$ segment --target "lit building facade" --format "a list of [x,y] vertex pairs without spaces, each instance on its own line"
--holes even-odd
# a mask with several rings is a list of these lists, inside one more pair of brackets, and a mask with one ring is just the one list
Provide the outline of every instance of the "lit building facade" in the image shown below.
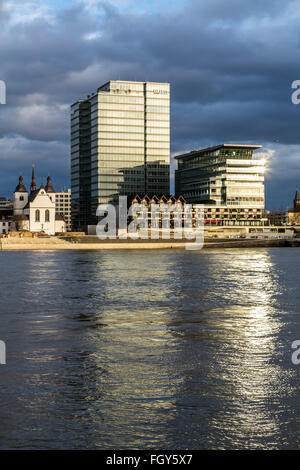
[[66,227],[67,231],[71,231],[71,189],[68,189],[68,191],[61,192],[57,192],[55,193],[55,197],[56,213],[62,215],[66,223]]
[[109,81],[85,100],[79,100],[71,108],[71,180],[72,202],[72,225],[75,230],[86,230],[86,226],[97,224],[96,211],[98,204],[112,203],[117,205],[119,195],[132,196],[136,194],[169,194],[170,136],[170,85],[165,83],[119,81]]
[[175,190],[176,196],[182,195],[187,203],[204,205],[206,223],[220,225],[259,225],[264,217],[265,199],[264,176],[264,160],[253,158],[253,151],[262,146],[256,145],[241,145],[223,144],[218,146],[197,150],[175,157],[178,162],[178,168],[175,172]]

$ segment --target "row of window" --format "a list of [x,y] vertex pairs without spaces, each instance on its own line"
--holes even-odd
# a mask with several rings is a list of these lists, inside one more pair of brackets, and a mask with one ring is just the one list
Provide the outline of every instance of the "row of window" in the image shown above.
[[[109,156],[112,154],[119,154],[121,162],[121,158],[122,159],[121,155],[126,155],[130,158],[133,155],[139,155],[143,156],[144,154],[141,148],[137,147],[130,147],[124,148],[126,147],[103,146],[102,145],[98,147],[94,147],[92,154],[94,153],[97,157],[97,154]],[[158,148],[160,149],[152,148],[148,148],[148,155],[164,156],[168,157],[170,153],[168,145],[167,148]]]
[[[169,142],[170,138],[169,134],[165,134],[167,133],[156,135],[155,133],[149,132],[145,133],[143,128],[139,133],[132,129],[131,132],[123,132],[123,128],[119,128],[114,132],[109,132],[99,131],[92,134],[90,140],[97,139],[109,139],[109,144],[107,145],[115,144],[117,139],[121,140],[121,142],[126,142],[126,143],[134,141],[139,141],[143,144],[145,140],[150,141],[156,141],[160,142],[165,141]],[[81,143],[81,140],[78,138],[72,140],[72,147]]]
[[[142,118],[144,121],[145,114],[144,112],[138,111],[132,111],[108,110],[101,110],[99,113],[98,119],[95,118],[94,121],[97,122],[98,120],[102,120],[102,118],[117,118],[115,119],[126,118],[137,119],[141,120]],[[154,116],[158,116],[157,121],[153,121],[158,124],[158,120],[162,122],[168,123],[166,124],[169,125],[169,114],[165,114],[159,115],[158,114]],[[148,119],[150,120],[154,119],[150,112],[148,116],[147,114],[147,124],[149,123]],[[79,123],[79,119],[78,121],[74,120],[73,122],[72,120],[72,125]]]
[[120,104],[114,103],[101,103],[98,109],[98,114],[97,111],[93,112],[93,116],[100,114],[101,116],[102,111],[108,110],[125,111],[139,111],[144,112],[144,104],[122,104],[120,107]]
[[[143,121],[140,123],[132,120],[124,120],[104,119],[111,122],[103,122],[104,120],[101,120],[101,123],[97,126],[93,126],[93,133],[97,133],[97,127],[99,132],[104,132],[111,133],[112,138],[116,133],[129,134],[136,134],[140,133],[144,135],[158,135],[169,136],[170,134],[168,127],[153,127],[145,126]],[[89,142],[91,133],[90,134],[90,129],[83,135],[81,131],[77,130],[72,131],[72,145],[78,138],[81,144],[83,144],[85,139],[87,144]]]
[[[35,212],[35,222],[41,222],[41,212],[38,208]],[[46,222],[50,222],[50,212],[47,208],[45,211],[44,217],[44,221]]]
[[102,95],[102,93],[99,97],[99,102],[98,100],[99,105],[102,103],[127,103],[144,104],[144,97],[142,96],[130,96],[122,95],[124,96],[116,95],[110,95],[112,94]]
[[[139,111],[147,114],[145,115],[148,116],[151,114],[154,114],[158,116],[158,119],[168,119],[170,114],[169,108],[167,107],[164,108],[160,107],[147,107],[145,110],[143,106],[138,107],[137,105],[134,110],[132,106],[122,107],[122,108],[114,106],[106,106],[108,107],[103,107],[91,113],[91,120],[97,119],[98,117],[103,115],[103,111],[111,110],[119,112],[120,111]],[[74,117],[72,123],[74,124]]]

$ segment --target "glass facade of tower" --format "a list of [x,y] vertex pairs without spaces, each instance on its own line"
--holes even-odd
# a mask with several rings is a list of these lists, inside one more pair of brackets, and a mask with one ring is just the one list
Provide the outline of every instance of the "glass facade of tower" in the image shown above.
[[[71,163],[72,195],[72,211],[73,229],[85,229],[84,225],[92,225],[97,223],[95,215],[98,204],[109,203],[117,204],[119,195],[132,196],[138,194],[169,194],[170,132],[170,85],[166,83],[111,81],[101,87],[85,101],[79,101],[72,106],[72,123],[71,144],[72,148]],[[88,112],[89,124],[84,120],[83,103],[90,107]],[[83,115],[80,120],[80,109]],[[86,130],[87,134],[81,130]]]
[[89,101],[79,101],[71,107],[71,186],[72,190],[71,207],[71,211],[72,225],[75,230],[85,230],[85,227],[93,223],[94,219],[91,214],[91,134],[91,106]]
[[201,150],[196,150],[186,154],[176,156],[178,163],[178,168],[175,173],[175,188],[176,196],[182,195],[188,203],[205,204],[205,216],[207,221],[239,220],[243,222],[260,220],[263,216],[264,203],[264,161],[259,159],[253,159],[253,151],[261,146],[249,145],[235,145],[226,144]]

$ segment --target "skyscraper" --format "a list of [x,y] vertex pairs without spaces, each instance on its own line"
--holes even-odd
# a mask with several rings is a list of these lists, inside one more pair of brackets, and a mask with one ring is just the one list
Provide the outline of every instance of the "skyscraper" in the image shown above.
[[170,132],[170,85],[165,83],[119,81],[110,81],[97,89],[96,93],[88,96],[86,100],[79,100],[71,106],[71,179],[72,201],[72,221],[73,229],[86,230],[87,225],[96,225],[96,210],[98,205],[104,203],[117,204],[119,195],[152,194],[169,194]]

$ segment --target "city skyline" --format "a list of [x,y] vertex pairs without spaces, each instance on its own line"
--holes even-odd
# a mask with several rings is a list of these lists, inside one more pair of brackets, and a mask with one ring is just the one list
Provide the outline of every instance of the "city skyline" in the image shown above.
[[[269,209],[289,206],[300,179],[298,123],[300,107],[291,103],[291,83],[299,78],[295,58],[299,49],[295,39],[299,13],[292,8],[292,1],[283,6],[276,2],[262,4],[245,2],[236,9],[233,0],[227,4],[225,13],[221,3],[215,0],[208,5],[193,1],[175,2],[173,8],[164,3],[158,12],[157,2],[152,6],[132,1],[114,1],[106,9],[95,1],[31,2],[7,1],[1,3],[0,17],[3,27],[0,34],[3,53],[1,77],[7,83],[7,104],[0,107],[0,152],[2,157],[1,194],[8,197],[17,173],[29,178],[28,168],[34,160],[42,175],[48,167],[57,180],[58,187],[69,185],[69,106],[81,95],[84,99],[88,91],[111,79],[170,82],[172,89],[171,112],[171,189],[173,193],[174,155],[200,148],[227,143],[261,144],[268,159],[269,169],[266,176],[266,205]],[[199,42],[190,32],[195,21],[199,26]],[[79,34],[69,38],[69,32],[80,24]],[[24,71],[23,62],[17,59],[21,54],[28,65]],[[285,26],[288,21],[288,32]]]
[[121,465],[138,469],[199,464],[204,451],[238,450],[300,450],[300,319],[299,315],[300,211],[300,94],[299,49],[300,3],[294,0],[151,0],[0,0],[0,248],[2,264],[0,316],[0,366],[3,385],[0,389],[0,450],[97,451],[102,466]]

